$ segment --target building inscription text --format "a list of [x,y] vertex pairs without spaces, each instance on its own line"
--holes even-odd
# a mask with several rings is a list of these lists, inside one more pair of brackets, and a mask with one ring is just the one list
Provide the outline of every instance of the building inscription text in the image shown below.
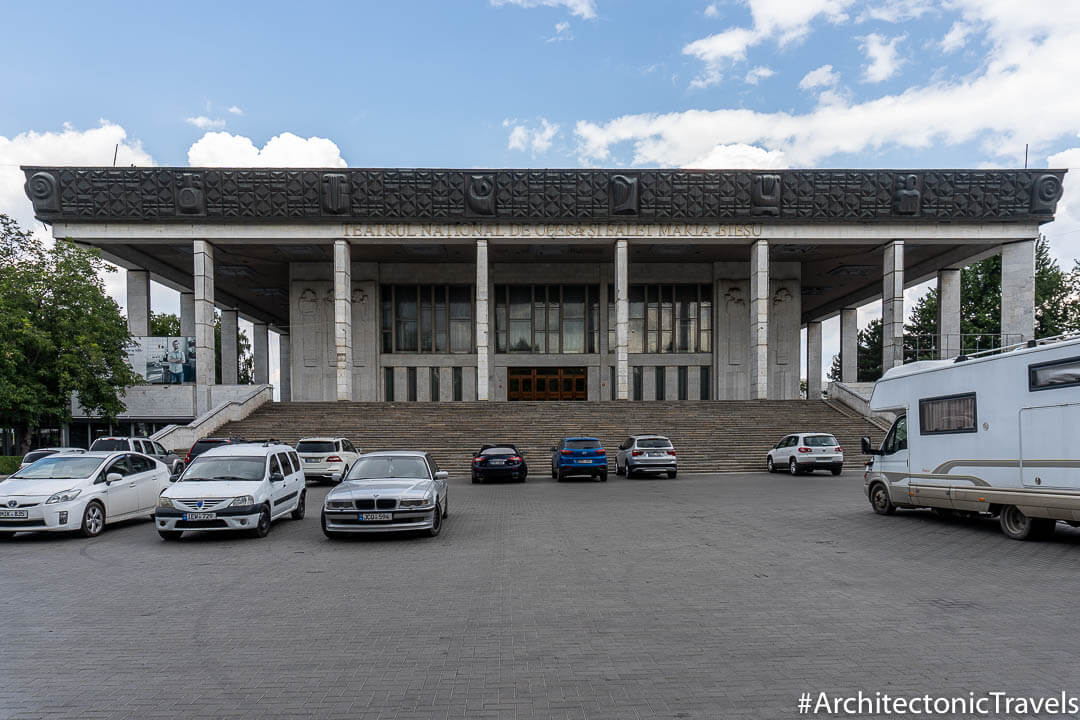
[[597,223],[543,223],[461,222],[457,223],[343,223],[343,236],[347,238],[370,238],[374,239],[395,238],[430,239],[506,238],[553,238],[612,239],[637,238],[661,239],[674,238],[750,238],[763,236],[763,223],[633,223],[619,222]]

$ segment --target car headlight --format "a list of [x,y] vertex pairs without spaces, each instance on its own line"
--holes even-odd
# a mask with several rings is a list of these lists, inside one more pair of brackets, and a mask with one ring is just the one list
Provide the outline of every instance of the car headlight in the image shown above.
[[159,495],[157,503],[157,506],[163,508],[170,508],[175,507],[171,499],[163,495]]
[[423,507],[431,504],[431,498],[410,498],[408,499],[403,499],[399,501],[399,507]]
[[46,504],[52,504],[70,501],[74,499],[81,493],[81,489],[71,489],[63,491],[54,494],[46,500]]
[[255,503],[254,497],[250,495],[242,496],[234,498],[230,505],[231,506],[245,506],[254,505]]

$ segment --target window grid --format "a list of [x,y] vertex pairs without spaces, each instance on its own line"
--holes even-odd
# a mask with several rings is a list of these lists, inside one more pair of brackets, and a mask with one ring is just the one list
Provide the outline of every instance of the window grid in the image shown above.
[[473,285],[397,285],[382,285],[381,294],[381,322],[382,352],[386,354],[399,353],[450,353],[461,354],[475,352],[475,294]]

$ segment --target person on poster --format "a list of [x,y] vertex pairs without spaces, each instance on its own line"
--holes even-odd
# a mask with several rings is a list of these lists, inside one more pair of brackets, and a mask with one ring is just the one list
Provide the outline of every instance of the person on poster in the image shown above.
[[165,359],[168,366],[169,376],[168,384],[182,384],[184,377],[184,365],[186,361],[185,351],[180,347],[179,340],[173,339],[171,348],[167,351]]

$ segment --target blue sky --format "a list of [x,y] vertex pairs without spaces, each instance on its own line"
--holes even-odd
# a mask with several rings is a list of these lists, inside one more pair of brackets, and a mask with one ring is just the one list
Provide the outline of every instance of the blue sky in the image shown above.
[[[678,0],[662,3],[619,0],[482,0],[371,2],[28,3],[0,0],[6,32],[0,51],[0,84],[7,94],[0,117],[0,209],[33,226],[17,166],[21,163],[109,164],[119,142],[119,163],[489,167],[665,166],[720,167],[1004,167],[1022,165],[1027,142],[1032,166],[1080,167],[1080,99],[1072,90],[1080,64],[1080,2],[1000,0]],[[1058,221],[1046,227],[1054,252],[1068,267],[1080,255],[1079,180],[1068,179]],[[161,309],[173,309],[175,296],[158,288],[154,302]],[[114,276],[108,285],[122,303],[124,292]],[[836,335],[826,327],[826,358]]]

